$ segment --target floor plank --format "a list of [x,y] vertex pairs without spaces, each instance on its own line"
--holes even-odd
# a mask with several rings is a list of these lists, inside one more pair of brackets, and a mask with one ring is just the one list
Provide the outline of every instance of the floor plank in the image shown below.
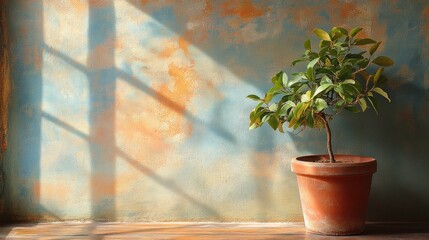
[[[191,239],[297,239],[314,240],[333,239],[329,236],[325,236],[306,234],[303,223],[115,223],[117,222],[101,223],[63,222],[56,223],[16,224],[0,227],[0,235],[1,239]],[[405,239],[429,239],[429,223],[368,223],[365,231],[362,235],[337,237],[335,239]]]

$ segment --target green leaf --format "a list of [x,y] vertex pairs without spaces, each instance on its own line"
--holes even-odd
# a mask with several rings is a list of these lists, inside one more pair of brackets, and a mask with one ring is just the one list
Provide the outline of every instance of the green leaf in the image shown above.
[[316,53],[314,52],[310,52],[308,53],[309,59],[310,60],[312,60],[320,56]]
[[252,111],[251,112],[249,116],[249,120],[252,122],[256,121],[255,120],[255,111],[254,110]]
[[312,129],[314,125],[314,120],[312,111],[307,111],[306,118],[306,122],[307,126],[311,127]]
[[355,84],[355,80],[351,79],[348,79],[342,82],[340,83],[343,84]]
[[384,75],[381,75],[379,78],[378,82],[377,83],[378,86],[385,84],[388,80]]
[[307,69],[306,76],[307,77],[309,81],[314,81],[315,77],[314,72],[312,67],[310,67]]
[[333,27],[335,28],[331,29],[339,32],[345,36],[348,36],[348,31],[346,29],[339,27]]
[[348,106],[346,107],[345,108],[345,109],[351,112],[356,113],[360,112],[361,111],[358,107],[352,106]]
[[366,99],[369,101],[372,107],[376,113],[377,115],[378,113],[378,104],[375,98],[371,96],[368,96]]
[[[324,46],[326,47],[321,48],[321,50],[320,50],[318,55],[321,57],[324,55],[325,55],[325,53],[329,50],[329,46]],[[328,57],[327,60],[329,60]]]
[[[258,105],[257,103],[257,106],[252,110],[255,111],[259,108],[261,107],[264,102],[261,101]],[[262,100],[262,99],[261,98],[261,100]]]
[[295,92],[297,93],[295,94],[300,94],[308,88],[309,87],[305,84],[302,84]]
[[339,109],[343,107],[345,103],[345,101],[341,99],[335,103],[335,108]]
[[351,76],[351,72],[352,74],[353,68],[350,66],[347,65],[340,69],[340,71],[338,73],[338,78],[342,79],[346,78],[350,78]]
[[355,44],[356,45],[363,45],[372,44],[376,43],[376,41],[372,39],[368,38],[365,38],[361,39],[356,39]]
[[269,110],[275,112],[277,109],[277,105],[278,104],[274,103],[273,104],[269,106]]
[[331,43],[331,41],[328,41],[322,40],[319,42],[319,46],[320,48],[329,47]]
[[315,110],[316,112],[320,112],[324,110],[324,109],[328,107],[328,105],[326,101],[324,99],[320,98],[316,98],[315,103],[314,101]]
[[302,109],[303,103],[300,102],[300,104],[299,102],[293,110],[293,116],[296,117],[300,109],[301,107]]
[[365,111],[367,108],[367,104],[364,98],[362,98],[358,100],[360,106],[362,110],[362,112],[366,112]]
[[393,60],[388,57],[384,56],[380,56],[376,58],[371,62],[380,66],[390,66],[394,64]]
[[262,119],[261,117],[261,123],[263,123],[267,121],[270,117],[272,114],[272,113],[267,112],[261,115]]
[[315,34],[320,38],[323,40],[327,41],[331,41],[331,39],[329,35],[326,31],[325,31],[321,29],[317,28],[313,30],[314,34]]
[[323,76],[320,83],[321,85],[326,84],[332,84],[333,83],[331,79],[327,76],[325,76],[327,75]]
[[298,119],[294,117],[290,120],[288,127],[291,128],[292,127],[297,123]]
[[382,42],[378,42],[376,43],[372,46],[371,47],[369,52],[371,56],[372,55],[374,54],[381,43]]
[[328,84],[323,84],[318,87],[314,93],[312,97],[313,98],[318,95],[318,94],[322,92],[328,88],[334,85],[330,83],[326,83]]
[[361,68],[363,68],[367,66],[369,62],[368,59],[364,58],[366,59],[363,59],[359,60],[356,64]]
[[289,81],[287,87],[290,88],[294,87],[296,84],[308,82],[308,80],[302,78],[304,77],[302,75],[298,75],[296,76]]
[[248,98],[252,100],[259,101],[264,101],[256,95],[252,94],[250,95],[249,95],[245,98]]
[[314,68],[314,65],[319,61],[319,57],[318,57],[314,59],[307,65],[307,69],[310,68]]
[[345,99],[344,92],[344,90],[341,85],[337,85],[334,89],[335,92],[339,94],[342,99]]
[[283,73],[282,76],[282,84],[284,88],[287,88],[289,80],[287,75],[284,71]]
[[276,116],[272,115],[268,120],[268,124],[275,130],[277,129],[279,124],[279,120]]
[[372,90],[376,92],[385,98],[390,102],[391,102],[391,101],[388,96],[388,95],[385,91],[378,87],[376,87]]
[[300,58],[295,60],[290,64],[293,66],[295,66],[297,63],[302,62],[309,61],[309,59],[307,58]]
[[264,100],[265,103],[269,103],[275,95],[277,95],[280,91],[281,90],[283,89],[283,86],[277,83],[267,92],[265,97]]
[[281,108],[278,114],[281,116],[284,115],[286,115],[288,110],[291,108],[296,106],[295,103],[289,100],[290,101],[285,102],[283,106]]
[[311,44],[310,39],[307,39],[304,43],[304,48],[307,50],[311,51]]
[[331,41],[335,42],[337,40],[343,36],[344,35],[340,32],[333,29],[333,30],[330,31]]
[[260,126],[258,122],[254,122],[254,124],[253,122],[249,128],[249,130],[252,130],[259,127]]
[[273,84],[277,84],[279,82],[279,78],[281,77],[283,72],[281,71],[279,72],[273,76],[271,80]]
[[379,68],[376,73],[374,77],[374,85],[377,85],[377,83],[384,69],[385,68]]
[[298,121],[304,111],[307,109],[308,105],[308,103],[299,103],[295,109],[294,110],[294,119],[295,117]]
[[359,27],[355,28],[353,28],[350,33],[351,37],[357,36],[355,35],[360,32],[363,28]]
[[305,93],[307,94],[302,95],[301,98],[301,102],[305,103],[310,101],[312,99],[311,95],[311,91],[310,90]]

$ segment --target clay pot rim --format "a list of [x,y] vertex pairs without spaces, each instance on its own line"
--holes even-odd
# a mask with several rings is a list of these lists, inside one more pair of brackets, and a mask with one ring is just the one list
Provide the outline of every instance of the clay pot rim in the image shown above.
[[336,159],[342,161],[346,161],[341,163],[324,163],[314,162],[315,160],[320,159],[329,159],[328,155],[321,154],[317,155],[307,155],[294,158],[291,163],[291,171],[299,175],[324,176],[340,176],[353,175],[372,174],[377,171],[377,162],[375,158],[363,156],[355,155],[345,155],[341,154],[335,155]]

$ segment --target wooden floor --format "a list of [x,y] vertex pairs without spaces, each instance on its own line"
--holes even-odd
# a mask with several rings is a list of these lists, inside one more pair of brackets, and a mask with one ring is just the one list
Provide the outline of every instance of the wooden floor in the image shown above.
[[[334,237],[306,234],[303,223],[99,223],[64,222],[58,223],[18,224],[4,226],[0,226],[0,238],[3,239],[304,239],[308,240],[317,239],[332,239]],[[364,233],[356,236],[339,237],[335,237],[335,240],[344,239],[429,239],[429,223],[408,223],[404,224],[396,223],[368,223]]]

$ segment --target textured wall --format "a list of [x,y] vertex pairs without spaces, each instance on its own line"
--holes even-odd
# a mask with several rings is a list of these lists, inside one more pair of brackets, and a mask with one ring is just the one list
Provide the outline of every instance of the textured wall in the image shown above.
[[334,150],[338,153],[347,153],[375,156],[379,161],[379,170],[374,179],[368,218],[377,221],[429,220],[429,163],[427,151],[429,143],[429,3],[425,1],[253,1],[249,0],[201,1],[8,1],[11,40],[13,89],[10,112],[9,149],[6,156],[9,217],[18,220],[55,220],[78,219],[147,221],[303,221],[295,178],[289,169],[289,160],[294,156],[312,153],[324,153],[325,132],[316,130],[299,133],[274,134],[268,127],[248,132],[248,115],[254,103],[244,99],[250,93],[260,94],[270,86],[269,78],[280,69],[290,70],[290,61],[301,53],[303,43],[314,27],[327,28],[338,25],[346,27],[365,26],[362,35],[384,41],[380,49],[395,60],[396,65],[385,72],[392,79],[388,88],[393,104],[383,103],[378,117],[370,111],[359,115],[346,114],[333,121]]
[[0,220],[2,220],[4,215],[4,192],[5,194],[3,159],[3,153],[7,147],[7,129],[8,111],[9,95],[11,86],[10,77],[10,72],[8,44],[8,39],[6,27],[6,0],[0,0],[0,64],[0,128]]

